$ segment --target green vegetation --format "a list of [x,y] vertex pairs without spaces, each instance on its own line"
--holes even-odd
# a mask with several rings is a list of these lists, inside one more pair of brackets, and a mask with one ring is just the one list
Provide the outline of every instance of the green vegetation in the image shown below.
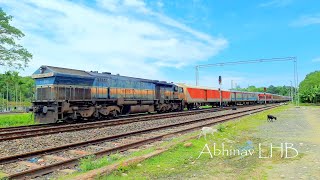
[[[266,92],[268,93],[281,95],[286,96],[290,96],[291,88],[291,86],[276,86],[270,85],[270,86],[266,88]],[[237,87],[232,90],[235,90],[249,92],[264,92],[264,87],[261,87],[249,86],[246,88],[242,88],[239,86],[237,86]],[[292,87],[292,91],[294,91],[294,87]]]
[[34,124],[34,119],[32,113],[24,113],[20,114],[20,113],[18,114],[0,114],[0,127],[8,127],[17,126],[30,125]]
[[81,172],[86,172],[90,170],[96,169],[104,166],[112,164],[112,163],[121,162],[126,159],[137,156],[139,156],[150,153],[150,152],[154,151],[154,148],[149,148],[151,149],[147,149],[140,151],[134,152],[128,156],[123,156],[123,155],[119,153],[111,154],[111,155],[96,159],[94,156],[89,156],[85,158],[81,159],[79,167],[80,167]]
[[[80,168],[79,172],[78,172],[64,176],[59,177],[58,179],[60,180],[71,179],[71,178],[80,174],[91,170],[100,168],[114,163],[121,162],[122,162],[127,159],[137,156],[139,156],[147,154],[155,150],[155,148],[150,148],[140,151],[134,152],[127,156],[123,156],[122,154],[118,153],[112,154],[108,156],[106,156],[102,158],[95,158],[95,156],[88,156],[80,160],[79,167]],[[128,168],[126,167],[119,167],[118,171],[125,171],[123,170]]]
[[[10,23],[12,19],[12,16],[8,15],[0,8],[0,66],[11,67],[15,69],[22,69],[27,66],[29,62],[33,55],[24,48],[19,44],[15,42],[19,40],[25,35],[20,30],[12,26]],[[18,105],[20,106],[25,102],[30,102],[33,95],[33,90],[34,82],[32,78],[28,77],[20,77],[17,72],[9,71],[4,74],[0,74],[0,111],[8,107],[14,107]]]
[[4,74],[0,74],[0,110],[6,108],[8,103],[9,108],[10,107],[23,106],[28,106],[32,105],[30,103],[32,99],[34,90],[34,80],[30,77],[23,77],[19,76],[18,72],[13,72],[9,71]]
[[3,180],[7,179],[6,176],[7,178],[7,174],[4,173],[0,171],[0,179],[4,179]]
[[28,65],[28,63],[32,57],[32,54],[30,53],[24,48],[19,44],[16,43],[17,40],[21,39],[24,35],[20,30],[12,26],[11,27],[10,21],[12,20],[12,16],[8,15],[0,8],[0,66],[4,66],[13,67],[18,69],[22,69]]
[[320,103],[300,103],[300,106],[302,106],[315,107],[320,108]]
[[93,156],[88,156],[85,158],[81,159],[79,167],[80,167],[82,173],[83,172],[84,172],[95,169],[108,165],[115,162],[119,160],[123,157],[121,154],[117,153],[116,154],[112,154],[108,156],[102,157],[104,158],[97,159]]
[[314,71],[316,72],[309,73],[305,78],[300,84],[299,88],[300,92],[301,101],[307,103],[319,103],[320,101],[320,71]]
[[223,124],[219,124],[217,128],[218,131],[220,132],[224,132],[226,128]]

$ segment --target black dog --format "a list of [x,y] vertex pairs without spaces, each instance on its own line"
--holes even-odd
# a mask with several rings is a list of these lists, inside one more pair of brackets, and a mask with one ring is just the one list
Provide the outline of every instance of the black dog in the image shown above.
[[267,121],[269,122],[273,122],[273,119],[276,120],[278,119],[274,116],[272,115],[267,115]]

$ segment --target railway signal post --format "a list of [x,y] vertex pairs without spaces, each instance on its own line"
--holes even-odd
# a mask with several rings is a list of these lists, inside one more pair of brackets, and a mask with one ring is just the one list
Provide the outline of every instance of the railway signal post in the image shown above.
[[219,85],[220,87],[219,87],[220,101],[220,107],[222,107],[222,97],[221,86],[222,80],[221,76],[219,76],[218,82],[219,80]]

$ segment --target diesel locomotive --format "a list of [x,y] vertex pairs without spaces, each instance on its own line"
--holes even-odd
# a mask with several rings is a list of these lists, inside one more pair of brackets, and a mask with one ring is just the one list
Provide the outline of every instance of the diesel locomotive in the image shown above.
[[120,115],[135,113],[157,112],[159,113],[176,111],[180,111],[186,108],[190,109],[197,108],[203,105],[219,105],[220,100],[224,106],[228,105],[281,102],[288,101],[289,97],[270,94],[231,91],[223,90],[221,92],[217,89],[179,84],[170,83],[163,81],[145,79],[116,75],[106,72],[99,73],[96,71],[87,71],[48,66],[42,66],[31,76],[35,79],[36,89],[35,98],[31,109],[35,115],[35,121],[39,123],[54,123],[59,121],[70,122],[74,122],[80,119],[85,120],[112,118],[116,118]]

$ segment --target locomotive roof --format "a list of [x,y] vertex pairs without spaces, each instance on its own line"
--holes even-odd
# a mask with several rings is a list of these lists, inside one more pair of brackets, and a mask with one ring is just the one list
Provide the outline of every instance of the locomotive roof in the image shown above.
[[41,78],[46,77],[53,76],[57,74],[69,75],[82,76],[90,78],[100,77],[102,78],[113,77],[120,78],[124,79],[129,78],[133,80],[147,82],[154,83],[162,85],[173,85],[175,84],[165,82],[165,81],[152,80],[140,78],[131,77],[127,76],[116,75],[109,73],[103,73],[93,72],[95,71],[88,72],[83,70],[79,70],[66,68],[50,66],[47,66],[43,65],[31,76],[34,78]]
[[55,72],[57,72],[63,74],[79,75],[82,76],[90,76],[90,74],[85,71],[81,70],[78,70],[65,68],[50,66],[45,66]]
[[147,79],[139,78],[132,77],[119,75],[115,75],[110,73],[106,73],[105,75],[105,73],[89,72],[87,72],[91,75],[97,77],[105,78],[110,77],[125,78],[123,79],[128,78],[129,78],[134,80],[147,82],[151,82],[155,83],[160,81],[155,80],[151,80]]
[[128,76],[116,75],[109,73],[103,73],[91,72],[87,72],[93,76],[98,77],[103,77],[101,78],[106,77],[106,78],[109,77],[113,77],[120,78],[125,79],[123,80],[130,78],[128,79],[139,81],[145,82],[154,83],[162,85],[174,85],[173,83],[169,83],[164,81],[154,80],[147,79],[141,78],[132,77]]

